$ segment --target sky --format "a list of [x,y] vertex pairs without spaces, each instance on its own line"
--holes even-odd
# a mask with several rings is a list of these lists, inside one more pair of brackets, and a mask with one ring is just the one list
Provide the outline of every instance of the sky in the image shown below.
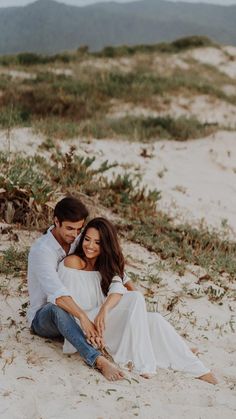
[[[169,0],[172,1],[183,1],[191,3],[197,2],[198,3],[208,3],[224,5],[236,4],[236,0]],[[104,2],[108,2],[112,0],[56,0],[66,4],[70,4],[80,6],[82,6],[90,4]],[[28,4],[33,2],[36,0],[0,0],[0,7],[20,6]],[[120,3],[123,3],[133,1],[137,1],[135,0],[113,0]]]

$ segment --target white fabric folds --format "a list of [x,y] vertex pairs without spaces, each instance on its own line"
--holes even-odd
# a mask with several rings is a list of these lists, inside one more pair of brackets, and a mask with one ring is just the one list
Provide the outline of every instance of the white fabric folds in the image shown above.
[[[129,363],[132,363],[134,371],[142,374],[144,373],[155,374],[158,368],[170,368],[188,373],[196,377],[206,374],[209,371],[198,358],[193,354],[184,341],[170,324],[158,313],[151,313],[147,312],[144,298],[141,293],[134,291],[127,291],[119,277],[114,277],[109,289],[109,294],[114,293],[124,294],[120,301],[107,315],[106,326],[104,337],[107,351],[113,358],[115,362],[121,366],[125,366]],[[100,286],[101,277],[98,272],[81,271],[65,267],[62,261],[59,267],[59,275],[62,281],[80,307],[84,309],[91,321],[93,321],[105,299]],[[62,350],[66,353],[73,353],[77,351],[66,339]]]

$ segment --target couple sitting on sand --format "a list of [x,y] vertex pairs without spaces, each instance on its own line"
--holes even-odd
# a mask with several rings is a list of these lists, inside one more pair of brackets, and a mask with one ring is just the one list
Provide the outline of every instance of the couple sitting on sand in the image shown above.
[[[148,379],[156,372],[157,368],[170,368],[188,373],[195,377],[213,384],[217,381],[210,371],[188,347],[174,329],[159,313],[147,312],[144,298],[135,288],[124,272],[124,258],[114,226],[105,218],[94,218],[84,226],[88,213],[83,203],[74,197],[66,197],[57,203],[54,212],[54,224],[32,246],[29,254],[28,273],[28,281],[30,304],[27,314],[31,329],[37,335],[48,338],[64,337],[64,353],[72,353],[77,351],[89,366],[95,367],[109,380],[119,380],[125,377],[122,367],[132,366],[133,370]],[[104,348],[116,363],[109,361],[103,354]]]

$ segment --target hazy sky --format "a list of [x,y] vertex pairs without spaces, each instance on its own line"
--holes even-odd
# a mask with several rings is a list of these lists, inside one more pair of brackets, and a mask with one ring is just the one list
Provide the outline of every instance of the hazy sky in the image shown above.
[[[80,6],[96,3],[104,2],[108,2],[112,0],[56,0],[66,4],[71,4],[75,5]],[[33,2],[36,0],[0,0],[0,7],[19,6],[28,4]],[[179,1],[192,2],[190,3],[196,2],[219,4],[223,5],[236,4],[236,0],[170,0],[173,1]],[[123,3],[133,1],[138,1],[136,0],[115,0],[116,2]]]

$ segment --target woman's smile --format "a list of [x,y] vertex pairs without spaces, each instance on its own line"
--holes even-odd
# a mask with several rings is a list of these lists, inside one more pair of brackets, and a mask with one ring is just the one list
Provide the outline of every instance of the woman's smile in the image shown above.
[[94,228],[89,228],[87,231],[83,241],[82,246],[85,256],[89,259],[93,259],[97,258],[100,254],[100,236],[98,231]]

